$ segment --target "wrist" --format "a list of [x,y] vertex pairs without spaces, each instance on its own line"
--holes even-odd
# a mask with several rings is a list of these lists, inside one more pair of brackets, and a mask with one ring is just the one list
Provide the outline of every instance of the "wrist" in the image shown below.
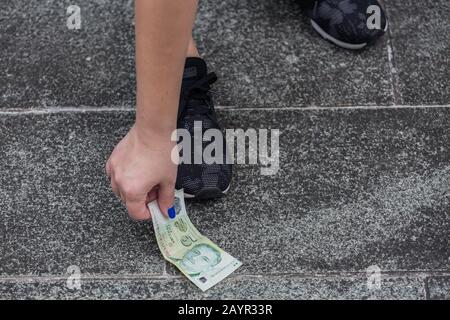
[[135,126],[139,136],[146,140],[158,137],[161,139],[167,138],[169,139],[176,128],[176,124],[178,104],[176,102],[164,103],[160,101],[156,102],[152,102],[147,99],[139,98],[139,95],[136,112]]
[[159,144],[163,144],[174,143],[171,139],[173,133],[176,129],[176,125],[173,123],[165,123],[161,122],[157,123],[145,122],[137,118],[133,127],[136,134],[137,139],[141,142],[145,144],[153,144],[151,145]]

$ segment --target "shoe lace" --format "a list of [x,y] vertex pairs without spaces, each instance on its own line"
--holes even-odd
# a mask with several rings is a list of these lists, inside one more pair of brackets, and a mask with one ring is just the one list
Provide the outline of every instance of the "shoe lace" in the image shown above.
[[212,110],[212,101],[210,96],[208,93],[210,92],[212,84],[217,81],[217,75],[213,72],[208,74],[204,77],[198,80],[194,83],[186,90],[182,91],[181,101],[181,105],[179,109],[178,119],[179,119],[189,115],[208,115],[213,122],[215,120],[209,115]]

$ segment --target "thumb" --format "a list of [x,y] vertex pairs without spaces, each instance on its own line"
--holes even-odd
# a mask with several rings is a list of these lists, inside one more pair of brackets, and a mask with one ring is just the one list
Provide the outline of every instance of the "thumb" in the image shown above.
[[[164,215],[169,216],[168,210],[173,207],[174,199],[174,185],[170,183],[161,183],[158,190],[158,204],[161,211]],[[174,216],[170,217],[174,219]]]

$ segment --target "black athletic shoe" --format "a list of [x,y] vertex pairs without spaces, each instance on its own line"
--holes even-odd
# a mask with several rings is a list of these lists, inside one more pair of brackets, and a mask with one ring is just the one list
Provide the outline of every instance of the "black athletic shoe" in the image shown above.
[[[187,58],[184,71],[178,116],[177,129],[183,128],[188,130],[191,135],[191,163],[194,163],[194,122],[201,121],[202,129],[202,134],[208,129],[220,129],[215,113],[212,99],[210,93],[211,85],[218,79],[214,73],[207,73],[207,67],[205,62],[200,58]],[[231,182],[232,168],[231,164],[226,164],[226,148],[225,137],[222,135],[224,149],[223,150],[223,164],[190,164],[180,163],[178,167],[178,172],[176,184],[177,189],[184,189],[185,198],[207,199],[219,197],[225,194],[228,190]],[[202,142],[203,148],[211,142]],[[179,155],[182,156],[182,150]]]
[[[378,0],[301,0],[307,15],[311,20],[312,27],[324,38],[341,47],[348,49],[361,49],[373,42],[380,37],[387,31],[388,25],[385,13],[383,8]],[[373,16],[375,11],[367,10],[371,6],[378,6],[374,9],[379,11],[379,26],[368,28],[368,19],[370,26],[374,26]]]

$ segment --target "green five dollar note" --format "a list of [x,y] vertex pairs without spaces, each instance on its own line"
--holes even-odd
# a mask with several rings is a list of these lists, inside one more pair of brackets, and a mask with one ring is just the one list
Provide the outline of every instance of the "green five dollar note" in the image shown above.
[[162,214],[156,201],[152,202],[148,205],[151,213],[153,224],[158,245],[165,259],[173,264],[190,280],[202,290],[205,291],[213,286],[225,278],[241,266],[241,262],[224,251],[203,235],[194,227],[189,218],[186,211],[184,199],[183,190],[177,190],[175,194],[175,199],[174,204],[176,215],[176,219],[170,219]]

